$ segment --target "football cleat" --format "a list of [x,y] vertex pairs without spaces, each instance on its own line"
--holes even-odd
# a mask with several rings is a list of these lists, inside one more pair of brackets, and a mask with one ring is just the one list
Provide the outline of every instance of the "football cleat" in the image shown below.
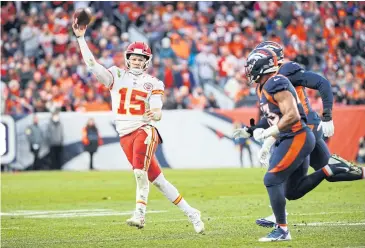
[[348,173],[352,174],[357,175],[361,178],[365,179],[365,167],[361,167],[357,166],[353,163],[350,162],[335,154],[330,157],[334,159],[335,159],[342,162],[342,163],[347,165],[349,168],[349,169]]
[[287,241],[291,240],[291,236],[289,231],[285,231],[281,228],[277,226],[277,227],[270,232],[267,236],[263,237],[258,240],[260,242],[268,242],[283,241]]
[[350,171],[351,167],[353,167],[353,164],[350,162],[342,158],[335,154],[332,154],[330,158],[328,164],[331,170],[334,175],[341,173],[346,173]]
[[200,234],[204,233],[205,227],[204,223],[201,219],[201,214],[199,210],[195,209],[193,209],[193,210],[187,213],[188,218],[191,223],[192,223],[195,231]]
[[136,227],[139,229],[140,229],[144,228],[145,224],[145,217],[142,215],[141,215],[134,213],[133,216],[126,221],[127,225],[131,226]]
[[264,218],[257,219],[256,222],[257,225],[267,228],[271,228],[275,226],[276,223],[276,219],[274,214],[273,214],[269,216]]
[[350,170],[348,173],[360,176],[363,179],[365,179],[365,167],[352,166],[351,165]]
[[[263,218],[261,218],[256,220],[256,224],[262,227],[269,228],[273,228],[276,224],[276,219],[274,214],[271,215],[267,217]],[[285,212],[287,217],[288,213],[288,212]]]

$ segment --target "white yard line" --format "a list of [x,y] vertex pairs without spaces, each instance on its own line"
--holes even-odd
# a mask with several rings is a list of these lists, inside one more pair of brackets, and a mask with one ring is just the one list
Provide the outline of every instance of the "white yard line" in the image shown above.
[[18,216],[35,215],[50,214],[65,213],[69,213],[88,212],[99,212],[112,211],[114,210],[106,209],[79,209],[75,210],[48,210],[44,211],[40,210],[20,210],[8,213],[0,213],[1,216]]
[[[64,218],[83,217],[88,217],[107,216],[128,216],[134,213],[132,212],[134,211],[120,212],[108,211],[110,212],[104,212],[84,213],[67,213],[61,214],[41,215],[32,215],[24,217],[26,218]],[[147,214],[160,213],[164,213],[168,211],[147,211]]]
[[365,225],[365,222],[350,223],[342,222],[315,222],[311,223],[302,223],[292,224],[290,225],[299,226],[356,226]]
[[[82,217],[86,217],[109,216],[119,216],[130,215],[134,212],[132,211],[125,211],[121,212],[108,209],[84,209],[80,210],[68,210],[60,211],[62,210],[56,211],[28,211],[26,210],[22,211],[18,211],[6,213],[1,213],[1,216],[23,216],[26,218],[63,218]],[[168,211],[159,211],[155,210],[157,211],[147,211],[147,213],[164,213]]]
[[340,211],[338,212],[325,212],[309,213],[291,213],[289,212],[288,216],[292,215],[293,216],[303,216],[320,215],[325,215],[340,214],[357,213],[364,213],[364,211]]

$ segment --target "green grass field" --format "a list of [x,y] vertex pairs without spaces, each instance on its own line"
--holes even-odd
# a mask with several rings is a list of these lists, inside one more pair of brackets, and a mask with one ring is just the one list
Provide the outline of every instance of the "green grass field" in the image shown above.
[[180,192],[191,205],[201,210],[206,226],[205,235],[195,234],[192,227],[180,210],[170,203],[151,185],[148,210],[157,212],[147,214],[146,227],[140,231],[124,224],[135,204],[135,181],[131,171],[114,172],[33,172],[2,174],[1,231],[1,247],[157,247],[313,247],[365,247],[365,181],[338,183],[323,182],[320,186],[300,200],[287,203],[289,226],[293,238],[292,242],[268,243],[260,243],[256,240],[271,230],[256,226],[255,219],[270,214],[269,201],[262,180],[264,169],[221,169],[217,170],[165,170],[166,177],[178,188]]

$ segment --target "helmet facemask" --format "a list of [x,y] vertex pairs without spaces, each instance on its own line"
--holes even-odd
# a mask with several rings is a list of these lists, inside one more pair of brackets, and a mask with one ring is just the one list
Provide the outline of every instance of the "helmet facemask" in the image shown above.
[[251,60],[249,63],[246,63],[245,68],[245,74],[248,80],[248,85],[250,85],[250,86],[255,83],[256,83],[256,82],[260,77],[261,72],[262,74],[262,68],[260,74],[254,75],[252,74],[252,70],[254,66],[256,61]]
[[276,56],[275,53],[268,49],[262,48],[258,48],[260,49],[255,49],[248,57],[248,59],[245,66],[245,70],[246,76],[248,80],[248,84],[251,85],[254,83],[259,83],[257,82],[264,74],[276,73],[279,69]]
[[[133,53],[125,53],[125,61],[127,69],[133,74],[137,75],[141,74],[146,70],[147,70],[150,63],[152,59],[152,55],[148,56],[143,54]],[[132,68],[132,64],[130,60],[130,58],[132,55],[136,55],[136,56],[145,58],[145,60],[144,62],[140,62],[142,63],[140,67],[141,68]]]

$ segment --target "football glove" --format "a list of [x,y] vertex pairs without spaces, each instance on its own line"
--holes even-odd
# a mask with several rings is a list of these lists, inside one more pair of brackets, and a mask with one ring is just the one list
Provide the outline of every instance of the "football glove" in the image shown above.
[[233,135],[234,139],[243,138],[250,138],[252,135],[252,130],[246,126],[245,127],[236,129],[235,131],[234,129]]
[[234,139],[243,138],[249,138],[253,136],[253,132],[255,124],[255,121],[252,117],[250,120],[250,127],[245,126],[244,128],[239,128],[235,130],[234,129],[233,135]]
[[318,131],[322,128],[323,133],[325,137],[330,137],[334,135],[334,126],[332,118],[332,113],[331,109],[324,109],[323,113],[322,120],[318,126],[317,131]]
[[271,149],[272,145],[276,142],[276,139],[273,137],[271,136],[266,139],[265,140],[260,150],[258,155],[259,157],[259,162],[266,167],[269,167],[269,163],[271,155]]
[[277,125],[275,125],[266,129],[260,128],[255,129],[253,133],[253,136],[255,140],[262,143],[267,138],[271,136],[275,136],[276,135],[280,132]]

